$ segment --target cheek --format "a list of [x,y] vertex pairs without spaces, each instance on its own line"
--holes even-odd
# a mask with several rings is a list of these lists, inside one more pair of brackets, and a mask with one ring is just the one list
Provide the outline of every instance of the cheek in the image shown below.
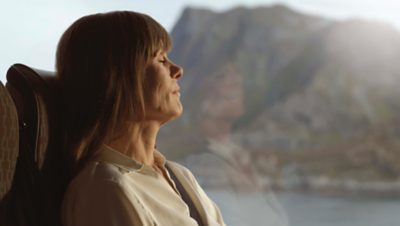
[[159,98],[160,88],[157,84],[153,84],[150,88],[149,86],[147,90],[147,96],[146,103],[153,105],[158,102],[159,102],[160,96]]
[[146,102],[153,106],[155,108],[162,108],[166,101],[167,102],[168,102],[170,98],[166,89],[161,83],[157,82],[158,83],[154,83],[148,90],[148,97],[146,101]]

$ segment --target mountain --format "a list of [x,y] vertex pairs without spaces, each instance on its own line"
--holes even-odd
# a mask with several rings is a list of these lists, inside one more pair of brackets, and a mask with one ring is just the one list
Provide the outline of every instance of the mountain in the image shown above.
[[[361,179],[368,170],[371,180],[387,179],[400,180],[398,144],[400,133],[400,90],[397,86],[400,82],[400,34],[396,29],[384,23],[354,19],[343,21],[335,21],[300,13],[282,5],[252,8],[239,7],[223,12],[215,12],[205,9],[186,8],[171,32],[174,46],[169,58],[183,66],[185,74],[181,80],[182,100],[185,110],[182,117],[164,128],[160,135],[159,145],[173,158],[178,159],[198,150],[210,134],[218,134],[219,130],[232,121],[232,135],[237,143],[254,153],[277,156],[280,161],[277,167],[281,173],[289,166],[294,164],[309,176],[326,176],[331,179],[340,178],[346,173],[343,169],[354,169],[351,177]],[[358,165],[347,156],[354,152],[362,159],[363,154],[381,157],[389,170],[376,167],[373,160]],[[325,162],[325,168],[319,164],[311,164],[309,160],[315,160],[315,156],[320,156],[319,162]],[[346,168],[333,160],[346,159]],[[212,118],[217,119],[218,128],[212,129]],[[261,162],[258,167],[262,170],[266,167]]]

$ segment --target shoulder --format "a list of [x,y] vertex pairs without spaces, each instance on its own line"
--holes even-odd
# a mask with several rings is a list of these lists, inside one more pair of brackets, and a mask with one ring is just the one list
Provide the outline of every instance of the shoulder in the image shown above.
[[124,193],[126,181],[127,173],[115,165],[104,162],[96,162],[88,162],[86,166],[76,175],[70,183],[67,190],[67,195],[78,196],[100,196],[104,193]]
[[[117,167],[111,164],[100,162],[89,162],[74,179],[70,183],[67,190],[64,195],[62,209],[62,217],[65,225],[132,225],[133,222],[143,221],[143,216],[137,211],[141,206],[136,197],[130,193],[125,178],[126,174]],[[75,224],[72,222],[80,222]]]
[[121,182],[121,181],[127,172],[120,168],[112,164],[106,162],[102,162],[92,161],[87,164],[78,174],[75,178],[74,180],[90,182],[103,181],[112,181],[117,183]]

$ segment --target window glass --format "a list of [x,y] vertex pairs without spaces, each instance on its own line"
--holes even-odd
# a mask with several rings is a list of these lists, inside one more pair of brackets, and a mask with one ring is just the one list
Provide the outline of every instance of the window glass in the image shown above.
[[6,71],[13,63],[22,63],[38,69],[54,70],[55,49],[62,32],[74,21],[81,16],[97,12],[117,10],[133,10],[149,14],[170,30],[174,46],[169,58],[184,68],[184,75],[180,82],[184,114],[178,119],[164,127],[160,133],[157,146],[167,157],[188,167],[208,194],[219,206],[228,226],[262,225],[269,226],[291,225],[296,226],[387,226],[398,225],[400,204],[400,88],[400,63],[399,3],[387,0],[375,1],[299,1],[295,0],[279,1],[282,5],[265,5],[271,1],[259,1],[257,6],[246,1],[233,1],[225,6],[219,1],[170,1],[164,5],[158,1],[68,1],[40,1],[10,1],[2,3],[0,26],[0,80],[6,84]]

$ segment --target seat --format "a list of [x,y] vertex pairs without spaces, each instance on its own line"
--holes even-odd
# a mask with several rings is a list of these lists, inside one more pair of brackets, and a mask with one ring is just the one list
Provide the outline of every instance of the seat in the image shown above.
[[[0,156],[12,154],[13,157],[18,155],[16,163],[8,164],[15,167],[6,168],[8,175],[13,174],[12,179],[4,179],[8,185],[1,188],[5,192],[0,201],[2,213],[0,220],[0,225],[19,225],[23,226],[40,225],[59,225],[59,210],[63,192],[66,186],[67,180],[63,156],[57,148],[61,141],[60,133],[59,106],[59,86],[56,78],[52,72],[34,69],[22,64],[15,64],[10,67],[7,74],[6,90],[12,98],[17,112],[19,129],[18,134],[12,134],[17,140],[14,145],[9,144],[0,152]],[[16,158],[8,157],[14,162]],[[7,133],[12,133],[13,129]],[[2,174],[4,169],[2,164]]]
[[8,199],[11,188],[14,181],[14,177],[18,155],[19,149],[19,131],[18,116],[16,107],[10,94],[0,81],[0,167],[0,201],[0,225],[6,225],[5,220],[5,216],[7,216],[5,201]]
[[0,167],[0,200],[5,196],[11,187],[13,180],[18,153],[19,143],[18,117],[16,108],[12,99],[9,93],[0,81]]

